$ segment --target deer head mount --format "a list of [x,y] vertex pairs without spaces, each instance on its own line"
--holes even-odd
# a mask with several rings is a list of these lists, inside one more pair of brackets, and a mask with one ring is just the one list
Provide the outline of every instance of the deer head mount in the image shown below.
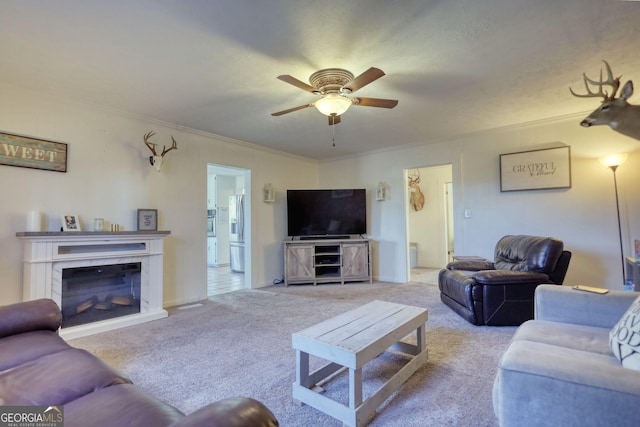
[[152,166],[154,166],[157,171],[160,172],[165,154],[174,149],[177,149],[177,143],[171,135],[172,142],[172,146],[167,149],[166,146],[163,146],[163,152],[159,155],[157,154],[156,149],[157,144],[150,142],[148,139],[155,135],[155,132],[151,131],[144,135],[144,141],[145,145],[149,148],[153,155],[149,157],[149,161]]
[[410,193],[410,205],[415,211],[419,211],[423,209],[425,201],[425,197],[420,188],[418,184],[420,183],[420,174],[419,169],[416,169],[416,173],[408,175],[408,186]]
[[[582,98],[588,98],[592,97],[603,98],[601,106],[595,110],[579,123],[584,127],[588,127],[598,125],[609,125],[613,130],[630,137],[640,140],[640,106],[636,105],[631,105],[627,101],[633,93],[633,84],[631,80],[627,81],[620,92],[620,96],[616,99],[616,94],[619,88],[621,76],[614,78],[609,64],[603,60],[607,73],[607,79],[603,80],[602,68],[600,71],[600,80],[596,81],[589,78],[583,73],[585,88],[587,93],[583,94],[578,94],[569,88],[572,95]],[[611,94],[604,90],[605,85],[611,88]],[[595,92],[591,90],[590,85],[597,89]]]

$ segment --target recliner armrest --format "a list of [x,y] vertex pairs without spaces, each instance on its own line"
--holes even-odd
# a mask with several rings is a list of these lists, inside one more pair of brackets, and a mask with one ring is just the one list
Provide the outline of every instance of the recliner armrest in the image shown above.
[[618,322],[629,307],[640,294],[639,292],[628,292],[611,290],[606,294],[599,294],[572,289],[570,286],[542,285],[535,289],[535,319],[577,324],[607,328],[611,328]]
[[246,397],[233,397],[214,402],[171,424],[170,427],[199,427],[203,426],[218,427],[276,427],[280,424],[270,410],[260,402],[254,399]]
[[463,260],[458,261],[453,261],[447,264],[446,269],[451,270],[477,271],[490,270],[494,270],[494,263],[490,261],[479,261]]
[[532,284],[549,282],[549,276],[543,273],[538,272],[503,270],[489,270],[487,271],[480,271],[472,274],[473,279],[479,284],[488,285],[507,285]]
[[62,315],[60,310],[56,303],[50,299],[38,299],[4,306],[0,307],[0,338],[8,336],[36,330],[48,330],[55,331],[59,329],[62,323]]

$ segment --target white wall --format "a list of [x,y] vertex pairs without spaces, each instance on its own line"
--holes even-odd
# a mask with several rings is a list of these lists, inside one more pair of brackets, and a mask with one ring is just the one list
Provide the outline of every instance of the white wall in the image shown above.
[[[434,144],[422,144],[319,163],[266,150],[251,145],[86,105],[69,103],[6,85],[0,85],[0,130],[69,144],[68,173],[59,173],[0,165],[3,196],[0,208],[0,270],[2,277],[0,304],[22,300],[22,243],[14,234],[25,229],[27,212],[38,209],[49,217],[48,230],[58,231],[60,214],[77,213],[85,227],[97,216],[124,225],[126,229],[134,229],[136,208],[159,208],[159,227],[173,233],[166,239],[165,306],[197,301],[206,298],[206,195],[207,162],[251,170],[251,188],[247,189],[252,211],[250,269],[252,287],[264,286],[283,275],[282,239],[286,236],[286,188],[368,188],[368,229],[373,240],[374,277],[391,282],[408,282],[407,194],[403,169],[451,163],[453,167],[456,253],[491,257],[496,240],[504,234],[523,233],[560,237],[574,254],[566,283],[594,284],[614,289],[622,287],[612,173],[595,160],[596,156],[640,148],[640,142],[621,136],[607,128],[579,128],[577,118],[494,130]],[[572,146],[572,189],[500,193],[498,154],[546,147],[559,142]],[[634,151],[618,172],[625,253],[631,254],[633,239],[640,238],[640,194],[635,190],[640,178],[640,153]],[[148,153],[141,136],[152,129],[158,134],[153,139],[162,145],[174,135],[179,149],[168,154],[160,174],[148,164]],[[276,190],[276,204],[262,203],[262,187],[270,181]],[[387,183],[387,201],[375,202],[375,188],[380,181]],[[466,208],[472,209],[472,218],[464,219],[461,212]]]
[[[596,158],[601,155],[640,149],[640,142],[620,135],[605,127],[582,128],[578,125],[580,118],[576,117],[488,131],[434,144],[409,146],[399,149],[382,151],[361,156],[322,162],[320,166],[320,187],[330,187],[334,185],[367,187],[373,197],[378,181],[387,182],[389,199],[383,202],[370,202],[369,235],[375,241],[374,260],[386,260],[374,264],[374,275],[381,280],[407,282],[408,242],[406,231],[404,169],[449,163],[453,164],[455,241],[456,254],[477,255],[492,258],[496,241],[505,234],[528,234],[554,236],[564,241],[567,249],[574,253],[565,284],[590,284],[613,289],[622,289],[622,273],[620,265],[618,232],[612,172],[600,165]],[[526,191],[501,193],[499,183],[499,154],[549,147],[564,143],[572,148],[572,189]],[[628,161],[617,170],[622,218],[625,255],[632,254],[633,239],[640,238],[640,193],[635,189],[640,177],[640,152],[631,153]],[[463,218],[463,209],[472,209],[472,218]]]
[[[258,148],[251,145],[89,106],[70,103],[7,85],[0,85],[0,131],[68,143],[68,173],[61,173],[0,165],[0,180],[3,190],[0,212],[0,269],[2,276],[0,291],[0,305],[20,301],[22,296],[22,243],[14,234],[25,229],[28,211],[37,210],[48,215],[48,231],[58,231],[60,226],[59,215],[66,213],[77,214],[86,229],[94,217],[104,217],[105,221],[122,224],[128,230],[135,229],[135,212],[137,208],[157,208],[159,212],[159,228],[172,231],[165,243],[164,300],[166,306],[192,302],[206,298],[206,220],[207,162],[243,168],[251,170],[251,187],[248,191],[252,210],[251,284],[255,287],[267,285],[283,274],[282,240],[286,237],[286,210],[284,195],[287,186],[317,187],[317,163],[304,159]],[[142,135],[151,130],[157,132],[152,140],[160,144],[168,144],[171,134],[178,141],[178,149],[167,154],[162,170],[159,174],[148,163],[149,150],[143,144]],[[276,204],[262,203],[262,189],[266,182],[271,182],[276,190]]]

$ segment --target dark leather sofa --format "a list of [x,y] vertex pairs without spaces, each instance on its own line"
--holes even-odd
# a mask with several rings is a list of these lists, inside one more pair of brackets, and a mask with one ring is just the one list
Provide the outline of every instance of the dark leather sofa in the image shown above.
[[278,426],[278,422],[270,410],[261,403],[251,398],[237,397],[221,400],[202,408],[187,416],[172,406],[146,393],[134,385],[126,378],[87,351],[69,346],[57,333],[62,321],[62,315],[57,305],[51,299],[41,299],[0,307],[0,406],[51,406],[62,407],[65,427],[160,426],[185,427],[194,426],[239,427],[269,427]]
[[439,274],[439,286],[442,301],[470,323],[477,325],[508,326],[516,326],[534,317],[534,290],[540,284],[545,283],[562,285],[565,277],[571,257],[571,252],[564,250],[563,241],[550,237],[519,235],[508,235],[501,238],[496,245],[494,253],[494,261],[463,260],[450,262]]

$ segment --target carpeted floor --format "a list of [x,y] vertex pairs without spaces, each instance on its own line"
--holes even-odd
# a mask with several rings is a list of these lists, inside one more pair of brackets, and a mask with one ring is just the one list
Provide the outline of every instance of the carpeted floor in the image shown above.
[[[513,327],[477,327],[469,324],[441,303],[436,285],[412,282],[408,284],[376,283],[372,284],[273,286],[259,290],[242,290],[215,296],[201,305],[185,310],[171,309],[169,318],[70,341],[72,345],[89,350],[130,377],[137,385],[187,413],[218,399],[240,395],[251,396],[265,403],[280,421],[281,426],[341,426],[340,422],[308,406],[298,406],[293,402],[291,386],[295,378],[295,353],[291,346],[291,333],[375,299],[425,307],[430,311],[426,329],[429,361],[383,404],[369,426],[497,426],[491,403],[491,391],[498,361],[515,331]],[[365,397],[398,369],[405,361],[399,354],[386,352],[364,368]],[[346,404],[348,381],[343,373],[326,385],[328,395]],[[312,368],[320,366],[324,361],[311,357]]]

